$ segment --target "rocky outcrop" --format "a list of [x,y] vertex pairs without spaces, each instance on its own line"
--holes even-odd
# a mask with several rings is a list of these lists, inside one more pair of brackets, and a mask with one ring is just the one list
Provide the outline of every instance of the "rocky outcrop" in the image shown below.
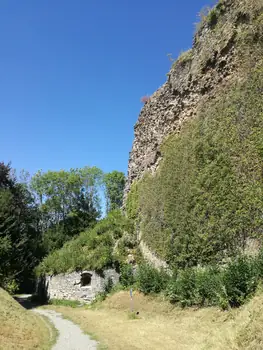
[[129,159],[128,176],[125,193],[125,198],[132,183],[141,178],[145,171],[155,171],[162,156],[161,151],[161,146],[166,137],[172,133],[179,132],[185,121],[197,115],[199,108],[216,95],[217,89],[222,89],[232,78],[236,78],[240,65],[240,36],[247,32],[257,14],[258,9],[263,7],[259,0],[221,0],[212,13],[206,17],[195,36],[192,49],[182,55],[173,65],[168,75],[167,82],[155,92],[145,104],[134,127],[135,137]]

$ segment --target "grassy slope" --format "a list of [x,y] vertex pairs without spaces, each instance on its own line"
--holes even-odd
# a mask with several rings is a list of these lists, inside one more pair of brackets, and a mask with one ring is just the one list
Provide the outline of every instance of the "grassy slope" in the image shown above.
[[132,320],[128,318],[130,305],[129,292],[122,291],[110,297],[103,303],[89,309],[85,308],[56,307],[52,306],[48,307],[60,312],[67,318],[72,319],[75,323],[79,324],[84,331],[94,334],[104,344],[107,349],[114,350],[127,349],[131,350],[136,349],[191,350],[207,349],[220,350],[230,349],[234,350],[249,349],[258,350],[263,348],[263,336],[262,332],[263,320],[263,295],[258,295],[242,308],[226,312],[222,312],[215,308],[205,308],[197,310],[191,309],[179,309],[160,299],[148,297],[136,293],[134,297],[135,311],[140,310],[140,318]]
[[54,338],[54,329],[42,318],[32,312],[26,310],[21,306],[6,292],[0,288],[0,350],[6,350],[17,349],[21,350],[40,349],[50,349]]

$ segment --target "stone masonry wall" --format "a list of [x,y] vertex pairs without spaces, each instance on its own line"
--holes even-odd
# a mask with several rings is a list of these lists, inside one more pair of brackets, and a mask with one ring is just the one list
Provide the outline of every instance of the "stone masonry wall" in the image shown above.
[[99,292],[102,292],[105,284],[110,277],[114,285],[119,282],[119,274],[113,269],[108,269],[103,272],[103,275],[100,275],[94,271],[90,271],[74,272],[67,274],[60,274],[52,276],[46,276],[46,287],[48,298],[53,299],[59,299],[76,300],[86,302],[91,302]]

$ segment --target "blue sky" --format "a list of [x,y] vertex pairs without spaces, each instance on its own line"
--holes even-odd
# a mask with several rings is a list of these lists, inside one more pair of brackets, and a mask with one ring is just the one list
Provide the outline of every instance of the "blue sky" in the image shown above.
[[69,0],[2,0],[0,6],[0,39],[1,45],[0,68],[0,140],[1,160],[6,162],[11,161],[13,166],[19,170],[23,168],[34,174],[38,169],[53,170],[96,165],[105,171],[118,170],[126,172],[133,139],[133,128],[142,106],[140,99],[143,95],[151,94],[165,82],[170,65],[167,54],[171,53],[174,58],[183,50],[190,49],[197,15],[201,8],[215,1],[209,0],[190,0],[186,1],[174,0]]

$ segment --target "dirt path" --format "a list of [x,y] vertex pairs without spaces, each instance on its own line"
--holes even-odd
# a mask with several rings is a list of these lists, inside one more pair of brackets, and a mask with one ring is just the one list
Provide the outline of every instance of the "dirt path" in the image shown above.
[[97,350],[97,341],[91,340],[89,336],[84,334],[79,327],[70,321],[62,318],[61,314],[51,310],[34,309],[34,312],[37,312],[38,314],[46,316],[55,326],[59,333],[58,339],[52,350]]

